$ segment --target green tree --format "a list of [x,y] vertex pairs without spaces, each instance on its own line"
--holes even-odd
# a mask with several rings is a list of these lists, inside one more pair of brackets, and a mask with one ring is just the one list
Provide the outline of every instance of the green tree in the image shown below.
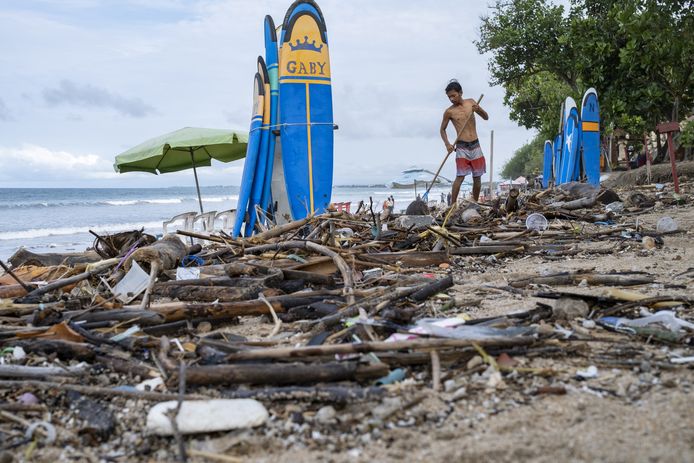
[[482,19],[480,38],[476,43],[479,52],[490,54],[491,85],[503,85],[505,92],[505,103],[511,108],[511,118],[524,127],[536,129],[548,140],[557,132],[560,103],[567,96],[572,96],[578,103],[587,87],[596,87],[600,99],[603,128],[613,124],[640,136],[643,129],[653,129],[656,123],[690,113],[694,104],[694,0],[573,0],[568,10],[547,0],[497,0],[492,13]]
[[514,152],[512,158],[503,166],[501,174],[502,178],[509,179],[514,179],[522,175],[528,178],[542,172],[544,148],[544,138],[539,133],[537,136]]

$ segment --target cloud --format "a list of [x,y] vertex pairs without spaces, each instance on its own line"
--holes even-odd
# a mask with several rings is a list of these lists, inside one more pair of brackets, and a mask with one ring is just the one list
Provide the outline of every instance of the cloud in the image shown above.
[[0,121],[9,121],[13,120],[13,118],[11,114],[9,109],[1,98],[0,99]]
[[56,151],[40,146],[29,144],[25,144],[18,148],[0,147],[0,179],[5,183],[21,184],[23,182],[30,182],[38,178],[60,178],[60,180],[94,178],[115,178],[118,174],[114,172],[110,161],[105,160],[95,154],[76,154],[64,151]]
[[62,80],[57,88],[47,88],[43,90],[43,97],[45,102],[51,106],[67,105],[97,108],[107,108],[114,109],[123,115],[138,118],[144,117],[155,112],[155,109],[139,98],[127,98],[104,89],[87,84],[78,84],[69,80]]

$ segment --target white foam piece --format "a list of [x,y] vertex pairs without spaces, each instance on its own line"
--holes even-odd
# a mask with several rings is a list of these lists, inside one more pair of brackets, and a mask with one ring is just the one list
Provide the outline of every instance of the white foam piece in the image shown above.
[[[189,434],[230,430],[260,426],[268,419],[269,414],[265,407],[258,401],[251,399],[213,399],[215,400],[183,401],[179,412],[176,418],[176,422],[179,430],[182,434]],[[157,404],[150,409],[147,418],[146,428],[148,433],[164,436],[174,435],[170,420],[167,414],[170,410],[176,410],[178,401],[168,401]]]

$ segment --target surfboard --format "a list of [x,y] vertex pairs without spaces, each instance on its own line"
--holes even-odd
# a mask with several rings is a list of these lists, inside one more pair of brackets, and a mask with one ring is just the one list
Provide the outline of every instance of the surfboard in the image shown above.
[[558,133],[555,137],[552,145],[553,147],[553,177],[555,186],[559,184],[559,173],[561,164],[562,146],[562,133]]
[[333,123],[331,77],[327,34],[324,20],[319,8],[313,0],[298,0],[292,4],[285,17],[281,39],[279,75],[280,106],[279,121],[285,183],[292,219],[297,220],[311,214],[325,211],[330,202],[333,176]]
[[[274,22],[271,16],[267,15],[264,21],[265,58],[267,67],[270,87],[270,105],[269,140],[267,152],[267,165],[261,198],[260,205],[263,210],[268,211],[271,199],[271,187],[274,169],[277,136],[275,130],[277,125],[279,89],[278,74],[278,47],[276,30]],[[286,198],[286,190],[279,190],[276,195],[283,194]]]
[[[573,139],[574,135],[573,132],[567,132],[567,123],[570,117],[572,110],[576,110],[576,104],[572,97],[567,97],[562,106],[563,123],[562,134],[562,147],[560,165],[557,184],[563,184],[572,180],[568,180],[571,176],[575,166],[574,159],[568,156],[573,156],[575,150],[572,148],[578,148],[578,146],[574,146],[576,140]],[[570,127],[574,130],[574,124]],[[569,145],[569,149],[567,151],[567,144]]]
[[252,185],[252,181],[254,176],[261,139],[261,128],[263,120],[265,89],[264,83],[259,73],[256,73],[254,79],[253,102],[253,109],[246,155],[240,188],[237,210],[232,235],[235,238],[239,236],[243,224],[246,219],[246,213],[251,193]]
[[562,163],[560,177],[561,184],[577,180],[575,177],[578,165],[578,156],[580,144],[580,137],[579,114],[575,104],[570,108],[567,102],[567,114],[564,131],[564,141],[562,151]]
[[264,188],[266,172],[269,159],[269,154],[268,150],[270,137],[270,85],[269,74],[264,59],[258,56],[257,65],[259,74],[263,83],[265,97],[263,101],[263,117],[262,124],[260,129],[261,137],[255,169],[253,175],[251,192],[248,204],[246,225],[244,235],[248,237],[252,235],[257,218],[256,206],[260,205],[262,194]]
[[600,182],[600,128],[599,107],[597,91],[593,88],[589,88],[585,93],[583,97],[581,106],[582,152],[583,163],[588,184],[589,183],[598,186]]
[[555,186],[560,184],[559,174],[561,170],[561,162],[563,150],[562,151],[563,143],[563,134],[565,122],[565,115],[564,111],[565,107],[565,101],[562,101],[560,107],[559,118],[558,131],[553,143],[554,153],[555,153],[554,160],[554,176]]
[[550,140],[546,140],[544,145],[543,174],[543,178],[542,185],[544,189],[548,188],[550,182],[553,178],[553,171],[554,151],[552,143]]

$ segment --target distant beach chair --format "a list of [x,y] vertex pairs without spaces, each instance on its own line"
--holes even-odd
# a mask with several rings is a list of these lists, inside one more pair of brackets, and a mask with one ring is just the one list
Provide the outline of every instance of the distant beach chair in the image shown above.
[[230,230],[233,226],[237,212],[235,208],[217,213],[214,219],[213,229],[218,231],[223,230]]
[[195,218],[198,214],[195,212],[187,212],[185,213],[179,214],[173,217],[168,221],[163,221],[163,229],[164,235],[168,234],[168,227],[175,223],[181,223],[175,229],[181,229],[187,231],[193,231],[193,226]]

